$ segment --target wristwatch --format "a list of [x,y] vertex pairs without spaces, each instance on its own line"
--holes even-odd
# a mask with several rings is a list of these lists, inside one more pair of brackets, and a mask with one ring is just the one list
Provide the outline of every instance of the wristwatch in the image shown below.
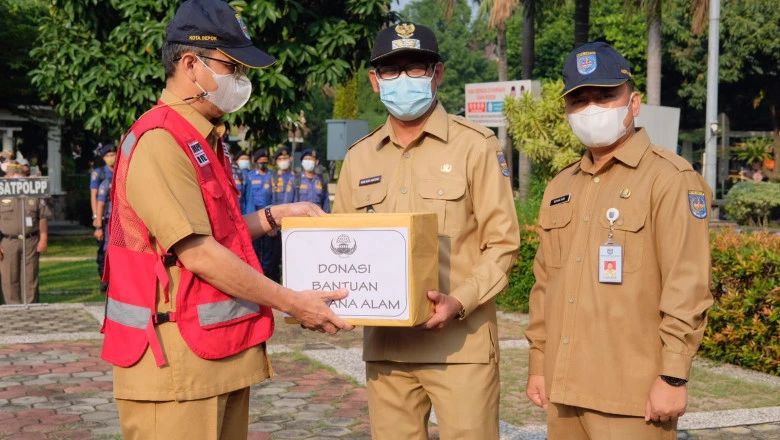
[[673,377],[672,376],[660,375],[660,378],[665,382],[670,385],[674,387],[679,387],[686,384],[688,381],[684,379]]
[[465,307],[462,306],[460,310],[458,312],[456,316],[457,320],[461,320],[465,319],[466,315],[466,312]]
[[92,220],[93,220],[97,219],[97,215],[93,214],[92,215]]

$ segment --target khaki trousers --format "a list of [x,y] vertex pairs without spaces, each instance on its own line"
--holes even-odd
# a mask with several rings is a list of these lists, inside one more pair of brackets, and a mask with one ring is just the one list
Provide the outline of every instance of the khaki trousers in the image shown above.
[[498,440],[499,372],[497,363],[479,364],[418,364],[381,361],[383,362],[366,362],[367,386],[372,440],[428,440],[427,428],[432,404],[436,414],[441,440]]
[[548,407],[547,420],[549,440],[677,440],[677,420],[665,422],[645,422],[643,417],[628,416],[609,414],[583,408],[560,404],[550,403]]
[[[0,245],[3,250],[3,258],[0,262],[0,278],[5,304],[22,304],[21,288],[22,252],[22,239],[3,237]],[[40,237],[36,235],[25,239],[25,250],[24,267],[26,278],[26,304],[39,302],[38,293],[39,256],[37,249]]]
[[167,401],[163,402],[149,401],[137,401],[116,399],[123,439],[130,440],[223,440],[246,439],[248,430],[249,387],[206,399],[187,401]]

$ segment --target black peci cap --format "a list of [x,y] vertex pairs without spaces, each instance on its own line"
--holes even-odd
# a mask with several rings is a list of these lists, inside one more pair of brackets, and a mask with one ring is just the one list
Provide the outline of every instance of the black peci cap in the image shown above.
[[373,66],[379,65],[381,60],[400,53],[414,53],[423,54],[436,61],[440,60],[437,40],[433,31],[428,27],[408,22],[388,27],[379,32],[374,43],[370,61]]
[[222,0],[188,0],[181,4],[174,17],[166,29],[166,42],[219,50],[233,60],[251,68],[263,68],[271,65],[277,60],[254,46],[250,37],[246,26],[238,13]]
[[618,86],[632,79],[629,63],[613,46],[603,42],[590,42],[576,49],[569,54],[564,63],[563,71],[564,85],[563,96],[575,89],[585,86],[592,86],[611,87]]

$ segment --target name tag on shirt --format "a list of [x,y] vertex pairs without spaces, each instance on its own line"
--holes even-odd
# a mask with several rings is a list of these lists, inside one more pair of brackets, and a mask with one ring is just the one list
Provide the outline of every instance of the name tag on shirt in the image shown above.
[[598,264],[599,282],[603,283],[622,284],[622,246],[615,244],[606,244],[599,247],[599,257]]

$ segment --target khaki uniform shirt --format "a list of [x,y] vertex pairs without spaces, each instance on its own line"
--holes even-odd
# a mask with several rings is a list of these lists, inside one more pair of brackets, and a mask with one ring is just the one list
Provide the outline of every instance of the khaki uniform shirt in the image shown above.
[[[211,235],[212,231],[195,170],[189,158],[168,132],[162,129],[147,131],[139,140],[127,173],[127,201],[148,229],[153,247],[169,250],[180,240],[192,234]],[[269,377],[271,368],[266,359],[265,344],[253,347],[239,354],[219,360],[205,360],[193,353],[181,336],[175,321],[155,326],[168,364],[159,369],[149,348],[137,364],[128,368],[114,367],[114,396],[119,399],[160,401],[201,399],[218,395],[253,385]],[[218,138],[225,130],[223,125],[215,126],[193,108],[165,89],[160,99],[188,120],[215,150]],[[180,268],[173,266],[168,268],[170,303],[165,303],[163,293],[158,282],[157,309],[162,313],[175,310],[180,274]]]
[[[17,198],[4,198],[0,200],[0,231],[5,236],[17,237],[22,234],[29,234],[39,231],[39,224],[41,219],[51,219],[51,212],[44,199],[32,198],[27,199]],[[24,205],[24,218],[22,218],[22,205]]]
[[[595,169],[589,152],[578,162],[560,172],[547,186],[539,215],[540,247],[533,266],[536,282],[530,296],[530,323],[526,333],[530,346],[529,375],[545,375],[546,392],[551,401],[616,414],[643,416],[650,386],[659,374],[687,379],[692,360],[699,346],[706,324],[706,309],[711,305],[708,218],[697,218],[694,213],[704,214],[711,201],[711,190],[687,161],[663,148],[651,145],[647,134],[642,128],[600,169]],[[608,240],[609,226],[605,211],[616,207],[620,214],[614,225],[614,241],[623,247],[622,284],[606,284],[598,282],[599,248]],[[703,207],[692,201],[696,192],[707,196]]]
[[430,363],[487,363],[498,359],[497,329],[494,296],[505,288],[519,248],[519,234],[516,213],[509,180],[502,172],[503,155],[499,158],[500,147],[492,131],[460,117],[450,116],[439,103],[420,135],[406,147],[401,146],[389,122],[351,147],[344,161],[335,198],[334,213],[365,213],[370,206],[378,213],[435,212],[438,216],[439,250],[439,291],[454,296],[464,305],[467,316],[464,320],[453,320],[443,330],[429,331],[410,328],[366,327],[364,334],[364,361],[382,360]]

